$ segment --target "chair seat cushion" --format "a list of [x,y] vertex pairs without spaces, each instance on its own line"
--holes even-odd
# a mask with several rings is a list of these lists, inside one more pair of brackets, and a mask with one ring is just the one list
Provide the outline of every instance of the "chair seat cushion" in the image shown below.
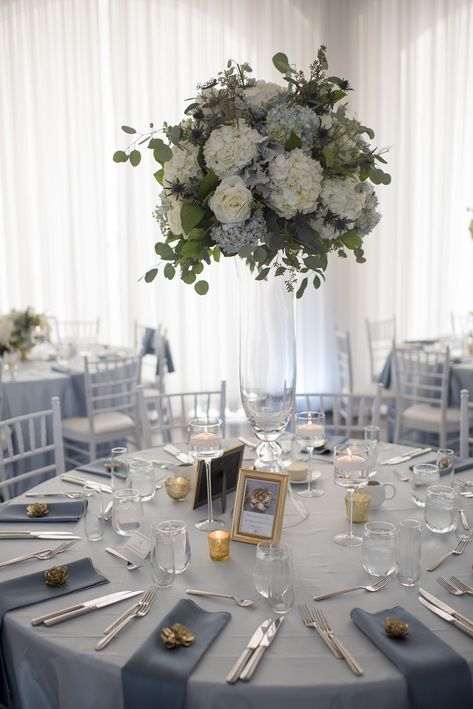
[[[418,428],[422,430],[437,430],[441,423],[441,408],[432,406],[428,404],[419,404],[409,407],[404,410],[402,415],[404,424],[410,425],[414,428]],[[446,425],[447,429],[452,431],[459,430],[460,424],[460,407],[448,407],[446,411]]]
[[[94,433],[98,435],[117,432],[129,429],[135,427],[135,423],[132,418],[127,415],[120,412],[108,412],[96,414],[93,418],[94,424]],[[89,433],[89,422],[87,417],[71,417],[63,420],[62,424],[63,428],[63,432],[66,437],[68,432],[72,433],[85,434]]]
[[[377,388],[377,384],[373,382],[363,386],[354,389],[353,394],[357,396],[376,396]],[[394,401],[395,397],[395,393],[393,389],[385,389],[383,386],[382,395],[382,401],[387,402]]]

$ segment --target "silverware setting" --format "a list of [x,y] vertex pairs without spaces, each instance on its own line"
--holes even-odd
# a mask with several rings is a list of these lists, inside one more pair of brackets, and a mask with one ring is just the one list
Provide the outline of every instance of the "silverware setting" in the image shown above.
[[95,648],[96,651],[100,651],[106,647],[122,630],[124,630],[133,619],[145,617],[150,610],[154,602],[158,590],[158,586],[152,586],[141,600],[137,603],[132,611],[128,615],[123,614],[123,618],[120,623],[115,624],[115,627],[101,639]]
[[0,539],[51,539],[78,540],[82,538],[68,531],[43,531],[39,532],[27,530],[17,531],[2,531],[0,533]]
[[25,493],[25,497],[43,497],[58,496],[65,497],[71,499],[82,499],[82,492],[52,491],[54,492],[37,492]]
[[248,599],[241,599],[230,594],[217,592],[211,592],[193,589],[186,589],[186,593],[190,595],[194,595],[208,597],[213,597],[230,599],[234,601],[238,606],[243,607],[250,607],[254,605],[259,602],[260,598],[254,600]]
[[33,618],[31,622],[32,625],[38,625],[43,624],[48,626],[74,618],[98,609],[127,599],[144,592],[141,590],[137,591],[121,591],[108,594],[80,603],[70,606],[48,614]]
[[470,593],[463,589],[458,586],[451,580],[450,582],[445,579],[439,576],[436,580],[441,586],[451,594],[457,596],[461,596]]
[[314,613],[317,625],[320,629],[320,633],[325,633],[332,642],[353,673],[357,676],[361,676],[364,674],[364,670],[338,638],[334,634],[324,614],[319,610],[314,609]]
[[284,620],[284,616],[280,616],[273,621],[264,635],[260,643],[253,653],[246,665],[244,667],[240,674],[239,679],[246,682],[251,679],[258,665],[267,649],[274,639],[280,626]]
[[187,465],[192,464],[192,460],[191,460],[189,455],[179,450],[178,448],[171,444],[166,444],[163,448],[164,451],[176,458],[179,462]]
[[301,618],[305,626],[314,629],[337,659],[342,659],[342,655],[327,633],[322,632],[316,621],[315,613],[310,609],[308,605],[305,604],[298,607]]
[[0,563],[0,567],[5,567],[16,563],[35,558],[42,560],[47,560],[52,558],[68,549],[74,544],[76,540],[72,540],[62,543],[54,549],[46,549],[20,556]]
[[66,482],[69,482],[73,484],[77,484],[83,486],[87,484],[94,485],[99,488],[102,492],[111,493],[113,492],[111,486],[106,484],[84,478],[73,474],[65,473],[60,476],[60,479]]
[[244,649],[226,677],[226,682],[230,684],[236,683],[239,679],[243,681],[249,681],[253,675],[264,653],[273,640],[284,618],[281,616],[276,619],[268,618],[261,623],[251,637]]
[[422,455],[426,453],[431,452],[432,448],[428,447],[429,448],[419,448],[413,449],[404,454],[399,455],[386,460],[380,462],[380,465],[396,465],[410,460],[415,457]]
[[110,547],[105,547],[105,551],[118,558],[126,562],[127,570],[132,571],[141,568],[144,564],[137,564],[132,561],[118,551]]
[[369,585],[360,585],[343,589],[337,591],[331,592],[324,594],[320,594],[312,597],[316,601],[318,601],[330,598],[346,593],[357,590],[364,590],[370,592],[376,592],[380,590],[386,586],[392,579],[394,574],[391,572],[377,581],[376,583]]
[[471,539],[464,537],[459,540],[456,547],[445,554],[427,568],[427,571],[431,572],[438,568],[442,563],[452,555],[461,555],[465,550],[467,546]]
[[453,625],[468,635],[473,638],[473,621],[438,599],[434,596],[423,589],[419,587],[419,602],[435,614]]

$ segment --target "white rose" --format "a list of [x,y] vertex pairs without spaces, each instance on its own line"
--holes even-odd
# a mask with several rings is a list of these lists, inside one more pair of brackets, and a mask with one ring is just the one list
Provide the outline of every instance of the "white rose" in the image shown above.
[[168,210],[166,215],[169,226],[172,233],[176,236],[183,235],[183,229],[181,221],[180,213],[181,207],[181,202],[177,202]]
[[242,222],[249,218],[251,213],[252,194],[243,181],[239,176],[231,176],[223,179],[213,195],[209,201],[209,206],[219,221],[224,224],[237,223]]

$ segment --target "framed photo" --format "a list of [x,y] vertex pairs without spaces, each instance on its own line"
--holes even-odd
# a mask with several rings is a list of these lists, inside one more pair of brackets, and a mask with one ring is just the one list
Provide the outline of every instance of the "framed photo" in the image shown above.
[[288,481],[288,477],[284,474],[242,469],[238,481],[233,518],[231,538],[237,541],[256,544],[262,541],[278,541],[281,533]]
[[[211,461],[211,475],[212,499],[221,499],[222,511],[224,513],[226,509],[226,497],[227,493],[234,491],[236,488],[244,451],[244,444],[239,444],[227,449],[226,449],[221,457]],[[192,507],[194,509],[207,503],[207,482],[204,461],[198,461],[196,469],[194,492],[194,497]]]

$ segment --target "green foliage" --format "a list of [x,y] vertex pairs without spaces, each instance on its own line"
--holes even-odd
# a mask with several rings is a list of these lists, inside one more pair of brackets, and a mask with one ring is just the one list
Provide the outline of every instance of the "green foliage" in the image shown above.
[[191,203],[183,203],[180,212],[181,223],[185,234],[189,234],[189,232],[201,222],[205,212],[203,208],[199,205]]
[[209,289],[209,285],[207,281],[203,280],[196,282],[194,286],[194,290],[200,295],[204,295],[207,293]]

